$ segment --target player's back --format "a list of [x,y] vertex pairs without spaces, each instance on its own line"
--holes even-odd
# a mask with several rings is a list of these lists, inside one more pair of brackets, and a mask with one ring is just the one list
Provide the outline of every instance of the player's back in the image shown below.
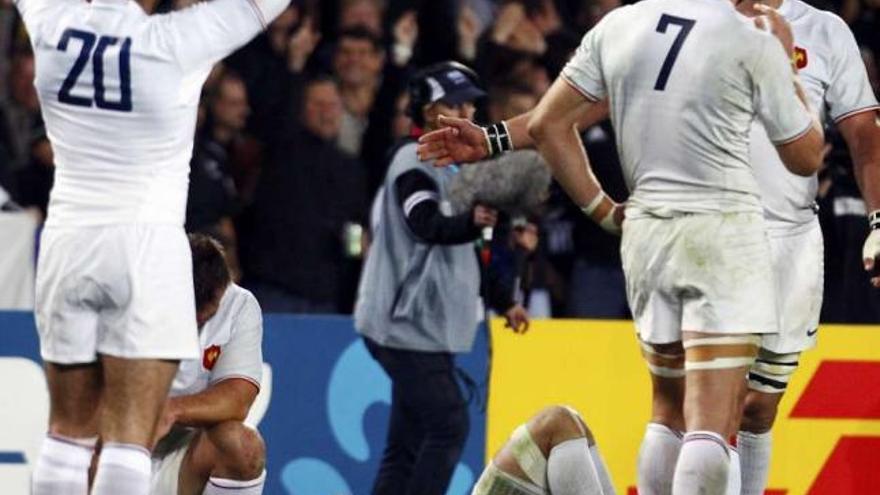
[[[169,15],[148,16],[135,0],[17,0],[34,47],[37,67],[36,84],[47,129],[55,154],[56,174],[49,209],[48,225],[80,226],[125,223],[166,223],[182,225],[185,211],[189,166],[201,87],[213,64],[260,31],[267,17],[276,15],[283,1],[250,2],[239,0],[212,0]],[[269,3],[268,16],[257,5]]]
[[[647,0],[612,12],[586,38],[579,52],[592,51],[604,85],[603,89],[609,98],[625,175],[632,191],[631,204],[654,212],[675,211],[684,212],[761,211],[758,188],[749,163],[749,127],[756,115],[755,101],[763,87],[763,59],[768,54],[785,59],[781,45],[768,34],[758,30],[726,0]],[[580,81],[578,54],[565,74],[574,84],[589,92]],[[798,114],[798,128],[795,134],[807,129],[808,121]],[[789,98],[795,98],[793,88],[788,85]]]

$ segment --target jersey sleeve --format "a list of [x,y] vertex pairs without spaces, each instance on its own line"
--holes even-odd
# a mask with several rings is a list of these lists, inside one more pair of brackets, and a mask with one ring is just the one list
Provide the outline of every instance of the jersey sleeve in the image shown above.
[[764,126],[771,141],[776,145],[786,144],[799,138],[809,131],[812,125],[812,117],[797,96],[794,85],[794,77],[789,60],[781,44],[774,38],[768,35],[763,38],[764,45],[758,52],[758,58],[752,72],[754,105],[759,119]]
[[196,70],[203,69],[221,60],[248,42],[259,33],[287,7],[289,0],[210,0],[197,3],[187,8],[166,15],[162,20],[170,48],[181,67]]
[[232,327],[232,335],[230,340],[224,347],[210,376],[210,383],[216,383],[225,379],[236,378],[241,378],[252,382],[259,388],[261,382],[263,361],[262,352],[262,343],[263,329],[261,308],[255,297],[247,291],[245,302],[235,315]]
[[563,69],[561,76],[563,80],[589,100],[596,101],[604,99],[606,95],[606,91],[601,64],[599,45],[603,25],[606,19],[604,19],[585,35],[575,53]]
[[834,16],[830,30],[828,44],[834,47],[831,53],[829,84],[825,95],[826,103],[829,108],[829,115],[836,123],[852,115],[866,111],[880,108],[873,92],[859,48],[851,31],[841,18]]

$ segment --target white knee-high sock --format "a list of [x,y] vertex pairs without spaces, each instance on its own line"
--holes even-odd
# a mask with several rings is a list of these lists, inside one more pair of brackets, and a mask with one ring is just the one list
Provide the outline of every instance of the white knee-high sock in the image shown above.
[[615,490],[606,465],[605,462],[600,453],[597,445],[590,446],[590,454],[602,488],[603,495],[615,495]]
[[770,431],[761,434],[739,431],[737,443],[741,458],[741,465],[742,495],[762,495],[767,484],[772,446],[772,436]]
[[99,459],[93,488],[92,495],[150,495],[151,460],[149,452],[143,446],[110,442],[103,445]]
[[555,495],[604,495],[598,473],[592,459],[589,447],[586,438],[577,438],[560,443],[552,448],[548,457],[547,471],[549,490]]
[[741,466],[740,455],[736,448],[730,447],[729,451],[730,457],[730,463],[726,495],[741,495]]
[[234,480],[212,477],[207,482],[202,495],[262,495],[266,475],[265,469],[258,478],[246,481]]
[[51,435],[47,435],[43,442],[39,456],[35,464],[32,476],[32,495],[52,495],[57,494],[88,495],[88,471],[94,451],[96,439],[75,439]]
[[672,495],[725,495],[730,465],[727,442],[717,433],[706,431],[695,431],[685,434],[675,471],[672,490]]
[[682,434],[663,425],[656,423],[648,423],[639,452],[637,466],[637,483],[639,495],[670,495],[672,488],[672,481],[682,443]]

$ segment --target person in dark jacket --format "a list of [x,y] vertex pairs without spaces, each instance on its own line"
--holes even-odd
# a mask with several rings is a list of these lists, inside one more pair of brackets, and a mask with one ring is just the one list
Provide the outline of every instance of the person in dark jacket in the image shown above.
[[[377,205],[378,219],[359,288],[354,326],[363,337],[368,350],[392,379],[392,409],[386,447],[372,493],[376,495],[442,495],[447,488],[465,442],[469,426],[467,408],[455,376],[454,354],[470,351],[476,334],[480,305],[481,267],[474,247],[483,230],[496,224],[498,212],[478,204],[460,215],[451,215],[448,187],[454,169],[439,169],[417,159],[415,142],[407,142],[394,153]],[[475,73],[457,63],[442,63],[417,72],[410,85],[411,113],[417,127],[432,130],[440,114],[472,118],[474,101],[485,93],[477,86]],[[509,325],[524,332],[528,318],[522,307],[503,297],[505,302],[494,309],[507,316]]]
[[340,150],[336,142],[342,119],[342,104],[337,85],[331,78],[319,77],[303,82],[292,77],[290,83],[301,85],[302,107],[300,116],[289,123],[273,147],[272,158],[263,171],[248,224],[243,235],[245,286],[252,290],[265,310],[298,313],[337,313],[350,311],[360,264],[359,237],[368,207],[366,196],[366,176],[359,161]]

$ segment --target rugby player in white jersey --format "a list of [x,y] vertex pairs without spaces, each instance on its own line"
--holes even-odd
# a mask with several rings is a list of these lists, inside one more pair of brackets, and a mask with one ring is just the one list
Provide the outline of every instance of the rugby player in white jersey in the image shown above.
[[[756,121],[752,128],[750,143],[751,162],[760,186],[771,246],[780,314],[780,333],[763,338],[758,360],[750,372],[749,388],[738,443],[742,466],[742,495],[761,495],[766,485],[770,462],[771,433],[779,403],[801,352],[815,346],[823,288],[823,250],[821,234],[814,210],[817,182],[815,177],[799,177],[785,170],[762,126]],[[811,107],[838,125],[849,147],[868,212],[871,231],[862,248],[867,271],[872,269],[880,249],[880,129],[877,119],[878,106],[852,34],[844,22],[834,14],[814,8],[799,0],[769,0],[765,4],[778,9],[778,14],[791,23],[794,40],[785,43],[799,73]],[[440,162],[482,160],[493,152],[486,140],[487,131],[463,120],[443,118],[450,127],[422,137],[421,153]],[[674,458],[680,447],[680,434],[654,423],[648,429],[642,451],[658,449],[666,456],[647,456]],[[498,150],[535,146],[526,129],[529,113],[504,122],[502,129],[509,132],[510,142],[500,142]],[[607,110],[597,105],[582,117],[579,127],[584,129],[607,117]],[[738,10],[750,17],[760,14],[753,0],[745,0],[738,5]],[[648,464],[640,464],[641,477],[649,478],[661,471]],[[880,280],[872,277],[875,287]]]
[[[620,223],[619,206],[607,199],[593,177],[575,126],[590,112],[602,111],[596,103],[608,96],[624,171],[632,193],[627,206],[622,251],[630,303],[654,382],[654,422],[672,430],[687,429],[672,478],[671,456],[656,460],[658,452],[648,452],[649,462],[658,465],[660,487],[639,483],[643,493],[700,493],[724,493],[727,488],[729,461],[726,437],[733,432],[746,370],[755,360],[760,334],[777,333],[775,288],[757,183],[748,161],[748,131],[755,116],[762,121],[785,166],[799,175],[813,174],[821,163],[822,131],[795,93],[796,81],[782,45],[734,11],[733,3],[721,1],[650,0],[611,12],[584,39],[579,50],[531,116],[527,129],[563,186],[586,213],[613,231]],[[489,148],[509,140],[509,130],[502,125],[487,132]]]
[[210,0],[167,15],[150,16],[156,0],[14,0],[29,34],[36,61],[36,85],[57,168],[39,255],[36,294],[36,319],[51,401],[48,433],[33,471],[34,494],[87,494],[87,472],[97,435],[103,442],[92,493],[142,495],[148,493],[151,460],[147,449],[179,360],[198,357],[190,252],[183,229],[189,165],[200,91],[212,65],[255,36],[286,7],[287,0]]
[[262,376],[262,313],[256,298],[248,291],[231,282],[231,277],[222,247],[207,235],[190,235],[193,261],[193,272],[201,354],[199,359],[182,361],[173,382],[156,434],[158,442],[153,450],[153,467],[151,495],[222,495],[226,494],[257,495],[262,493],[265,476],[265,445],[258,432],[243,423],[258,393]]
[[615,491],[606,466],[591,432],[578,412],[568,406],[552,406],[542,410],[525,423],[516,428],[509,439],[485,468],[472,491],[472,495],[613,495]]

